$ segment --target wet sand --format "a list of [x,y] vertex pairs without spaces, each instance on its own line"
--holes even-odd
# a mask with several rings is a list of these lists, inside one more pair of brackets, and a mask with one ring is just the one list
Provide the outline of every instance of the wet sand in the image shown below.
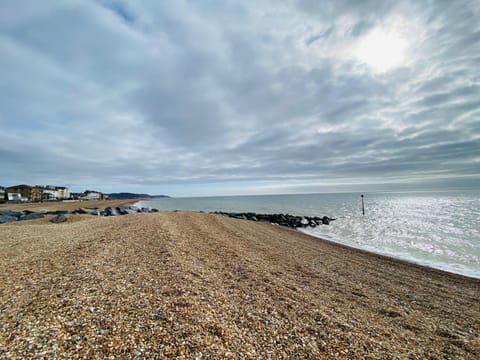
[[45,219],[0,225],[0,358],[100,358],[259,359],[299,359],[346,358],[395,359],[452,358],[478,359],[480,355],[480,281],[417,266],[324,241],[290,229],[207,214],[179,213],[138,214],[116,217],[70,216],[70,222],[52,225]]

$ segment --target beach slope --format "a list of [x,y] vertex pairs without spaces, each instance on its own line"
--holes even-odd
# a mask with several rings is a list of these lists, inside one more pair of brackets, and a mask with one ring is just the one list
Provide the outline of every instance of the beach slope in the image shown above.
[[232,358],[245,359],[271,358],[280,359],[358,358],[385,359],[459,358],[476,359],[480,354],[480,281],[412,265],[317,239],[296,231],[271,225],[227,218],[216,214],[178,213],[137,214],[119,217],[70,216],[69,223],[52,224],[45,219],[0,225],[0,358],[153,358],[206,359]]

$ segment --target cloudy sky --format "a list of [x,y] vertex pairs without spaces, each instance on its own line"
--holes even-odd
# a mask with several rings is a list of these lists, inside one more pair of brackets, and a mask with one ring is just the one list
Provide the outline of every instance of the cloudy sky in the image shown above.
[[169,194],[173,196],[435,188],[480,187],[480,1],[444,1],[270,0],[135,1],[93,0],[45,1],[1,0],[0,11],[0,185],[8,186],[20,183],[67,185],[73,190],[131,191]]

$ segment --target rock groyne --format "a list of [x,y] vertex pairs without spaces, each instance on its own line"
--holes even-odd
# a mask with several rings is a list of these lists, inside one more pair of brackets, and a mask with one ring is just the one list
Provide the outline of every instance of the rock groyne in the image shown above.
[[261,214],[250,212],[243,213],[229,212],[212,212],[212,214],[217,214],[233,218],[261,222],[266,222],[295,229],[298,228],[315,227],[321,225],[329,225],[331,221],[336,220],[327,216],[320,217],[316,216],[311,217],[307,216],[298,216],[287,214]]

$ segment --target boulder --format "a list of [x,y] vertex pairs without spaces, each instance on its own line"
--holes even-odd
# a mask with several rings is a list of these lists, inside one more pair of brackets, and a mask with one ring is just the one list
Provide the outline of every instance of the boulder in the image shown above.
[[103,210],[104,216],[115,216],[119,215],[119,211],[118,213],[117,209],[110,207],[108,207]]
[[57,215],[50,220],[53,223],[62,223],[67,221],[68,219],[64,214],[61,214]]
[[328,224],[335,219],[326,216],[322,218],[317,216],[313,217],[306,216],[304,217],[300,216],[296,216],[288,214],[260,214],[249,212],[245,213],[225,212],[221,212],[217,211],[212,214],[217,214],[233,218],[250,220],[252,221],[265,222],[288,227],[295,229],[295,228],[315,227],[321,224]]
[[0,224],[6,223],[13,222],[18,220],[18,218],[14,216],[4,215],[0,215]]
[[43,218],[45,217],[45,214],[43,213],[30,213],[23,216],[18,219],[20,221],[31,220]]
[[119,207],[115,209],[122,215],[124,215],[133,214],[137,212],[137,208],[135,207]]
[[22,216],[24,216],[26,213],[22,211],[15,211],[9,210],[5,210],[0,212],[0,216],[9,216],[19,218]]

